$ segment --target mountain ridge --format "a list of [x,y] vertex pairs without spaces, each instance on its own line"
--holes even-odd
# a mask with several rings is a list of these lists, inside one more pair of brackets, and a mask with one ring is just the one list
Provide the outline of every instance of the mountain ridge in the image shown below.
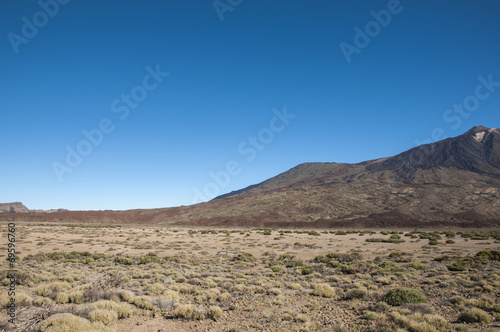
[[[353,164],[343,163],[304,163],[274,177],[257,184],[229,193],[216,197],[215,199],[226,198],[256,189],[270,183],[279,178],[286,178],[297,169],[312,167],[324,167],[322,176],[329,172],[342,176],[342,171],[355,173],[347,178],[346,181],[353,181],[370,173],[391,171],[395,172],[394,179],[401,182],[411,182],[419,169],[424,170],[442,167],[459,169],[487,175],[500,179],[500,129],[481,126],[476,126],[463,134],[456,137],[418,146],[391,157],[385,157]],[[482,132],[480,144],[487,145],[486,150],[491,151],[494,140],[497,148],[493,153],[482,152],[487,161],[475,162],[470,161],[482,158],[481,154],[469,152],[471,145],[475,136]],[[364,167],[364,171],[356,173],[355,169],[362,169]],[[454,156],[460,156],[459,160],[455,160]],[[466,153],[459,151],[463,149]],[[311,180],[312,176],[307,179]]]
[[26,213],[11,214],[2,217],[15,220],[62,221],[128,223],[150,223],[180,225],[287,227],[383,227],[387,226],[424,227],[429,226],[498,227],[500,219],[500,129],[477,126],[462,135],[413,148],[391,157],[385,157],[354,164],[338,163],[303,163],[260,183],[218,197],[208,202],[187,206],[151,210],[143,209],[123,211],[80,211],[58,212],[48,214]]

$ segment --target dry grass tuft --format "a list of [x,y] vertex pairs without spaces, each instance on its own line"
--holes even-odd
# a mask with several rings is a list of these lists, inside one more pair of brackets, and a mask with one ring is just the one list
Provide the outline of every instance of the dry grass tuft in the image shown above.
[[116,321],[118,318],[118,316],[116,312],[112,310],[100,309],[96,309],[98,310],[94,310],[89,313],[89,320],[92,322],[100,322],[107,326],[113,325]]
[[336,294],[335,289],[333,288],[329,285],[325,283],[320,283],[322,284],[318,284],[314,285],[314,289],[312,290],[311,295],[323,297],[330,298],[334,297]]
[[68,331],[75,332],[112,332],[112,330],[108,328],[101,323],[92,323],[86,319],[81,317],[75,316],[69,313],[59,313],[51,316],[45,320],[37,327],[37,331],[42,332],[59,332]]

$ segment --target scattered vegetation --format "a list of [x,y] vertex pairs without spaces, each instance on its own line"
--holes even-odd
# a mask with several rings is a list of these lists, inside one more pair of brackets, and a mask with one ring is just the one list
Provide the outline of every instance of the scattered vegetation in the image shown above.
[[[43,235],[32,242],[38,253],[25,255],[19,262],[16,302],[21,310],[19,320],[25,324],[30,322],[32,331],[116,331],[132,317],[165,318],[169,323],[196,324],[198,329],[244,330],[333,331],[460,331],[479,329],[500,321],[500,301],[497,296],[500,285],[500,252],[494,243],[499,240],[500,233],[487,231],[458,232],[446,231],[423,232],[332,230],[302,230],[254,229],[250,230],[178,229],[157,228],[153,231],[138,230],[126,233],[123,228],[94,228],[96,232],[116,232],[114,237],[85,237],[88,229],[77,239],[88,246],[97,238],[95,247],[113,247],[117,238],[134,250],[101,253],[89,251],[63,251],[37,246],[37,242],[48,243]],[[5,321],[10,298],[5,290],[0,292],[0,303]],[[10,283],[5,266],[0,272],[0,281],[5,287]],[[20,330],[0,322],[0,330]],[[357,244],[347,251],[343,244],[352,240]],[[57,248],[69,247],[64,243],[57,243]],[[173,241],[162,240],[167,233]],[[65,228],[77,232],[81,227]],[[168,255],[161,250],[166,247]]]

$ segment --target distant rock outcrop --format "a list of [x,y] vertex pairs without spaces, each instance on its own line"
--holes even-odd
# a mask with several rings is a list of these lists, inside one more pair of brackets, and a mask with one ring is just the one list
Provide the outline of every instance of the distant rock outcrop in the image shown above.
[[36,209],[30,210],[30,212],[37,213],[50,213],[61,212],[70,211],[67,209],[60,208],[58,209],[48,209],[50,210]]
[[13,202],[11,203],[0,203],[0,213],[16,213],[29,212],[29,209],[20,202]]

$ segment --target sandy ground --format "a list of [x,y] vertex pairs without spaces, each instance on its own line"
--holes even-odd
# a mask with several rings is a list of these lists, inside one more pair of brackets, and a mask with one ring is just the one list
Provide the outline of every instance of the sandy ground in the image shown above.
[[[301,259],[307,260],[331,252],[358,252],[369,258],[386,254],[392,250],[417,253],[421,259],[433,258],[437,254],[444,254],[458,251],[473,254],[484,249],[499,249],[500,245],[493,240],[473,241],[456,236],[454,244],[441,245],[437,247],[429,246],[427,240],[413,239],[400,235],[407,241],[401,244],[365,242],[370,238],[386,238],[390,236],[381,234],[382,230],[377,229],[375,234],[356,234],[338,235],[329,233],[325,234],[326,230],[316,229],[320,236],[293,233],[294,230],[281,230],[293,232],[280,235],[280,230],[272,230],[271,235],[263,235],[263,230],[238,228],[206,228],[180,227],[172,228],[142,225],[138,226],[128,225],[112,228],[93,227],[67,226],[33,223],[17,223],[16,224],[16,247],[19,258],[40,252],[71,251],[88,251],[92,253],[105,253],[109,255],[142,255],[153,251],[160,256],[188,255],[194,257],[212,256],[218,254],[232,254],[246,251],[257,257],[270,252],[280,255],[285,253],[292,254]],[[4,248],[7,244],[6,227],[3,227],[4,236],[0,237],[0,246]],[[391,229],[390,231],[410,232],[415,229]],[[0,257],[6,257],[6,252],[0,252]],[[444,244],[446,237],[439,241]],[[228,235],[220,232],[233,232]]]
[[[15,226],[15,243],[18,256],[22,258],[30,254],[57,252],[85,251],[110,255],[142,256],[148,253],[155,253],[162,257],[171,256],[190,258],[231,257],[239,253],[250,253],[259,258],[289,254],[306,261],[331,252],[345,253],[356,252],[362,254],[363,259],[371,261],[377,257],[386,257],[394,250],[412,255],[413,262],[432,263],[433,257],[455,253],[459,256],[473,255],[482,250],[500,250],[500,242],[491,238],[487,240],[471,240],[458,235],[453,239],[456,243],[446,243],[447,239],[443,234],[438,246],[431,246],[427,239],[412,238],[404,235],[416,229],[403,229],[377,230],[341,235],[330,229],[303,230],[274,229],[269,232],[263,229],[245,228],[168,227],[153,225],[124,225],[119,227],[99,224],[52,224],[17,222]],[[321,298],[313,299],[305,293],[299,296],[297,292],[282,287],[283,309],[266,309],[269,295],[263,294],[248,295],[234,300],[238,305],[237,309],[229,310],[227,306],[223,306],[224,314],[220,320],[186,321],[162,317],[155,313],[142,314],[117,321],[115,331],[227,331],[236,326],[238,331],[287,330],[290,326],[289,322],[276,323],[273,317],[275,312],[283,315],[288,310],[299,312],[311,301],[317,301],[317,306],[308,313],[315,326],[324,326],[329,329],[339,322],[356,324],[366,303],[359,301],[343,301]],[[388,232],[398,232],[405,243],[366,242],[371,238],[389,238]],[[3,260],[7,255],[7,223],[3,222],[0,237],[0,248],[6,248],[0,255]],[[448,318],[457,315],[450,307],[438,305],[439,297],[430,301],[439,308],[439,313]],[[500,330],[495,324],[480,330],[495,331]],[[436,296],[441,297],[446,290],[431,286],[437,290]],[[261,271],[267,268],[258,263],[254,269]],[[273,322],[272,330],[264,328]],[[430,233],[436,229],[422,230]],[[453,231],[475,231],[456,229]],[[283,323],[283,329],[278,328]]]

